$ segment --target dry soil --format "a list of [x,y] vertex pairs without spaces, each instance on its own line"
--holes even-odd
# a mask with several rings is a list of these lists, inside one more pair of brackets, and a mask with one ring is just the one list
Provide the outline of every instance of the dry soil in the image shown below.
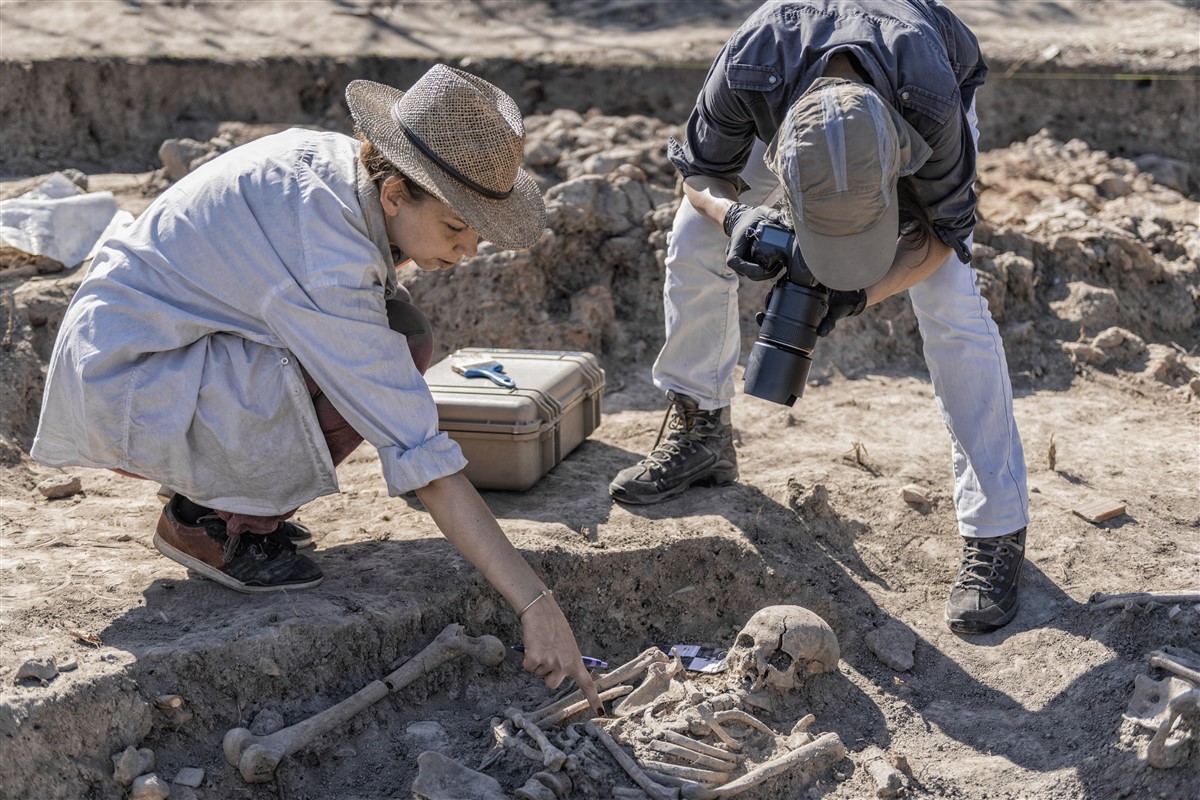
[[[859,798],[876,796],[870,765],[903,756],[902,795],[955,798],[1197,798],[1200,745],[1175,769],[1154,769],[1143,760],[1151,732],[1121,718],[1138,674],[1164,677],[1145,657],[1163,646],[1200,650],[1200,604],[1097,610],[1093,593],[1200,589],[1200,166],[1135,150],[1122,159],[1089,146],[1086,129],[1069,139],[1042,135],[982,153],[976,259],[983,290],[1004,335],[1029,473],[1032,515],[1020,613],[998,634],[961,638],[945,629],[941,609],[959,557],[946,432],[935,405],[909,301],[899,296],[842,325],[819,346],[812,384],[792,409],[739,395],[733,407],[742,480],[647,508],[620,507],[607,498],[607,480],[652,447],[665,407],[648,374],[663,333],[660,294],[665,236],[679,195],[662,146],[680,128],[655,119],[563,111],[529,116],[527,160],[545,188],[553,233],[525,254],[484,251],[448,274],[400,276],[437,327],[441,354],[466,345],[592,350],[608,370],[602,423],[587,441],[529,492],[484,494],[508,535],[554,589],[587,653],[620,663],[652,642],[729,646],[751,613],[769,604],[801,604],[823,616],[841,641],[841,665],[755,713],[784,735],[806,712],[815,714],[814,732],[837,732],[850,753],[830,770],[777,779],[746,798]],[[131,745],[153,750],[164,781],[188,766],[207,770],[199,789],[172,786],[172,798],[408,798],[419,752],[436,748],[474,768],[492,745],[489,721],[509,706],[533,709],[547,693],[511,656],[500,668],[451,667],[386,700],[278,769],[276,782],[248,786],[222,758],[220,737],[232,726],[292,724],[355,692],[452,623],[517,642],[514,614],[445,541],[413,498],[388,499],[373,451],[364,446],[338,471],[342,492],[307,505],[298,516],[314,530],[326,582],[310,591],[252,598],[194,579],[151,547],[157,486],[102,471],[45,469],[25,456],[36,421],[45,364],[61,314],[82,274],[7,256],[0,271],[0,437],[5,461],[0,469],[0,798],[123,798],[110,757]],[[83,55],[253,57],[283,53],[499,55],[585,64],[617,59],[706,61],[753,5],[741,2],[313,2],[0,2],[0,45],[4,59]],[[1194,2],[951,2],[991,49],[1010,58],[1124,65],[1130,71],[1196,66],[1200,19]],[[167,182],[162,173],[97,173],[87,178],[137,214]],[[487,768],[510,796],[538,767],[512,753]],[[867,645],[868,634],[886,626],[914,663],[901,672]],[[744,354],[753,339],[762,286],[742,286]],[[576,796],[605,798],[630,783],[612,763],[610,777],[579,786]],[[1071,512],[1096,500],[1124,503],[1125,513],[1095,524]],[[15,677],[27,660],[54,658],[61,671],[47,683]],[[38,484],[78,476],[79,491],[48,501]],[[38,181],[34,175],[0,183],[0,197],[12,197]],[[230,124],[228,144],[266,132]],[[156,708],[158,695],[180,695],[180,710]],[[717,692],[722,678],[693,677],[702,690]],[[1196,135],[1194,118],[1177,135]]]

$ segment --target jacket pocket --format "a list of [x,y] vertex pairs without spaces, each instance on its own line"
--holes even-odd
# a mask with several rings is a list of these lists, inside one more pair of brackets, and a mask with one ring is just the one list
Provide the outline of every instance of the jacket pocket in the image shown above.
[[960,103],[957,93],[949,97],[945,97],[918,86],[908,85],[900,88],[897,93],[897,100],[902,108],[915,111],[927,117],[939,125],[945,124]]
[[782,85],[782,77],[775,67],[738,64],[729,64],[726,68],[726,79],[730,88],[737,90],[745,90],[761,92],[769,92]]

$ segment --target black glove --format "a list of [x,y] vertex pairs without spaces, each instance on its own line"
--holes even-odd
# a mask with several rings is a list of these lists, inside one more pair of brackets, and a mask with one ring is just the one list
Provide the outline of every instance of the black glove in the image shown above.
[[760,264],[752,259],[752,248],[756,240],[754,235],[760,224],[766,221],[778,226],[787,227],[780,212],[772,208],[764,206],[753,207],[739,203],[734,203],[727,212],[723,222],[724,231],[729,238],[727,249],[727,267],[757,282],[775,277],[785,266],[784,260],[768,265]]
[[819,324],[816,332],[818,336],[824,337],[834,330],[837,321],[846,317],[861,314],[866,306],[867,295],[865,291],[860,289],[851,291],[829,290],[829,309],[826,315]]

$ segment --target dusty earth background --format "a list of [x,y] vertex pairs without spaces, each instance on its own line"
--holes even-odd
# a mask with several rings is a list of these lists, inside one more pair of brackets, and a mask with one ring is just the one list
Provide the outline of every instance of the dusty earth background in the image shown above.
[[[780,700],[766,720],[780,731],[811,711],[818,731],[837,731],[851,753],[832,773],[773,782],[751,797],[862,798],[876,793],[868,765],[889,755],[907,758],[907,794],[959,798],[1194,798],[1200,752],[1176,770],[1152,770],[1141,759],[1150,735],[1120,717],[1149,651],[1171,645],[1200,651],[1200,610],[1190,606],[1127,612],[1090,609],[1092,593],[1200,588],[1200,295],[1197,163],[1127,143],[1120,159],[1091,145],[1087,129],[1062,138],[1041,134],[982,154],[976,254],[981,283],[1005,337],[1029,471],[1032,520],[1021,613],[1002,633],[962,639],[945,630],[941,608],[959,556],[945,434],[926,375],[909,302],[893,297],[819,344],[813,384],[792,410],[740,395],[733,406],[743,482],[637,510],[611,504],[604,489],[611,475],[649,450],[662,419],[663,398],[649,383],[649,365],[661,341],[661,259],[678,192],[662,144],[680,129],[674,119],[559,110],[529,115],[527,161],[546,189],[552,232],[526,254],[484,252],[449,274],[401,276],[438,328],[442,353],[468,344],[593,350],[609,372],[603,423],[590,440],[528,493],[485,493],[507,533],[557,593],[585,652],[623,662],[649,641],[729,645],[745,620],[761,606],[794,602],[818,612],[839,634],[841,669]],[[278,771],[277,783],[247,788],[219,752],[224,731],[274,714],[291,724],[353,693],[454,621],[514,643],[520,634],[512,613],[440,536],[414,500],[387,499],[373,451],[363,447],[339,472],[343,493],[310,504],[299,517],[315,531],[326,583],[308,592],[251,599],[194,579],[152,550],[156,487],[100,471],[46,469],[24,457],[35,425],[41,378],[61,313],[83,274],[7,259],[0,271],[0,436],[5,458],[1,473],[0,797],[123,797],[109,757],[129,745],[153,748],[164,779],[186,766],[207,769],[205,784],[172,797],[407,797],[420,751],[437,748],[473,767],[489,746],[488,720],[509,705],[533,708],[546,692],[511,659],[499,670],[451,669],[383,702]],[[572,69],[622,62],[707,61],[754,3],[318,2],[299,3],[0,2],[0,54],[6,60],[115,55],[226,59],[355,53],[538,60]],[[1170,2],[963,2],[950,3],[976,30],[992,58],[1125,72],[1197,73],[1197,6]],[[168,181],[162,172],[117,173],[89,168],[89,188],[114,190],[122,207],[137,214]],[[886,665],[865,642],[884,627],[914,658],[909,670]],[[26,659],[52,657],[65,668],[46,685],[14,678]],[[1124,501],[1127,513],[1097,525],[1070,512],[1095,500]],[[279,127],[225,120],[215,151]],[[514,755],[489,769],[511,792],[534,770]],[[752,342],[763,287],[743,286],[744,344]],[[61,474],[80,478],[81,492],[50,501],[35,487]],[[0,199],[24,192],[50,164],[5,179]],[[1199,120],[1191,114],[1154,140],[1193,139]],[[182,714],[154,708],[159,694],[183,696]],[[929,502],[905,502],[904,487],[921,489]]]

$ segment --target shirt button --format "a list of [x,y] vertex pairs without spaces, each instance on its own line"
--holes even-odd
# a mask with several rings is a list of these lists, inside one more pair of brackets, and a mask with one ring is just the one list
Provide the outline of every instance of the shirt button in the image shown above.
[[774,84],[777,82],[777,78],[775,76],[771,76],[767,79],[769,83]]
[[903,92],[901,95],[902,99],[907,100],[911,97],[909,92]]
[[287,366],[291,361],[286,357],[282,357],[280,361],[281,365]]

